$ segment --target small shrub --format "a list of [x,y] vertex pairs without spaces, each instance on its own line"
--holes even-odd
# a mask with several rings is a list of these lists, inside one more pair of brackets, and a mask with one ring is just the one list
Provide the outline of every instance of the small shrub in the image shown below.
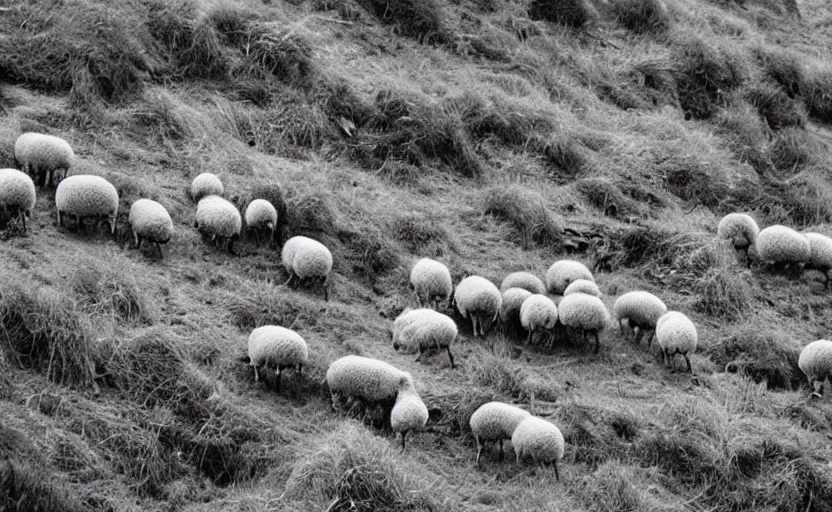
[[445,255],[451,245],[450,234],[441,221],[437,217],[415,214],[402,214],[396,216],[391,227],[397,239],[403,243],[412,254],[436,257]]
[[746,97],[749,103],[754,106],[772,130],[777,130],[787,127],[803,127],[805,123],[804,116],[798,104],[779,88],[764,83],[751,87],[746,93]]
[[663,0],[615,0],[613,3],[613,11],[621,24],[628,29],[638,34],[649,33],[658,33],[666,31],[671,26],[671,17]]
[[815,161],[819,146],[809,133],[800,128],[790,128],[779,131],[770,145],[769,154],[775,168],[781,172],[791,175],[795,174]]
[[673,44],[671,60],[676,63],[675,75],[680,103],[687,115],[695,119],[706,119],[711,117],[725,100],[727,94],[741,85],[745,81],[747,72],[741,56],[724,48],[712,46],[695,36],[678,40]]
[[444,21],[443,9],[437,0],[357,0],[363,8],[372,13],[384,22],[395,26],[402,35],[414,38],[422,42],[435,44],[446,42],[449,36]]
[[544,198],[537,192],[519,185],[514,184],[507,186],[496,186],[486,190],[483,202],[483,213],[492,215],[512,225],[519,235],[519,241],[522,248],[529,249],[535,245],[548,246],[556,246],[560,243],[562,236],[562,229],[553,213],[548,207]]
[[788,96],[790,98],[794,98],[802,93],[805,86],[806,74],[802,63],[799,56],[793,53],[760,46],[754,49],[754,54],[767,77],[777,83]]
[[803,99],[809,115],[818,120],[825,123],[832,123],[832,67],[826,66],[822,67],[818,66],[806,75],[805,88],[803,92]]
[[587,0],[533,0],[528,9],[529,17],[533,20],[542,20],[560,24],[576,28],[580,28],[597,20],[599,15],[592,5]]

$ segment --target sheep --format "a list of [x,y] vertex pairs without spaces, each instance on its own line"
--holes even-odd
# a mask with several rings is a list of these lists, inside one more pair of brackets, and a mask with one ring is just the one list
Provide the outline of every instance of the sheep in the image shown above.
[[412,375],[380,360],[353,355],[348,355],[331,363],[326,373],[326,382],[330,390],[333,411],[342,403],[342,398],[360,399],[367,405],[377,403],[391,408],[401,388],[412,383]]
[[503,441],[511,438],[516,428],[522,421],[531,416],[529,412],[509,404],[494,401],[483,404],[473,413],[469,420],[469,424],[477,445],[476,463],[479,467],[481,455],[485,442],[490,441],[499,442],[499,459],[503,460]]
[[39,187],[45,187],[55,185],[55,174],[63,169],[64,178],[74,163],[75,155],[71,147],[67,141],[59,137],[39,133],[27,132],[19,136],[16,140],[14,148],[15,158],[23,171],[31,176],[36,175]]
[[268,231],[270,244],[274,239],[274,233],[277,226],[278,216],[277,210],[269,201],[262,199],[254,199],[247,207],[245,211],[245,221],[247,230],[254,232],[257,243],[260,244],[260,236],[262,231]]
[[262,367],[275,370],[277,378],[277,392],[280,392],[281,377],[284,369],[289,368],[295,368],[299,376],[302,375],[302,370],[308,359],[308,349],[306,341],[296,332],[284,327],[272,325],[265,325],[252,330],[248,342],[248,352],[250,363],[254,370],[255,382],[259,381],[259,372]]
[[419,355],[416,361],[420,361],[425,353],[429,351],[445,349],[449,357],[451,367],[456,368],[450,346],[457,337],[458,331],[456,324],[451,318],[443,314],[427,308],[413,309],[408,308],[394,320],[393,336],[393,346],[396,351],[402,348],[418,349]]
[[574,293],[584,293],[598,297],[601,297],[603,294],[598,286],[595,282],[585,279],[577,279],[568,285],[563,292],[564,296]]
[[27,233],[27,219],[31,214],[36,202],[36,194],[34,182],[27,174],[15,169],[0,169],[0,204],[6,216],[11,220],[15,220],[17,224],[22,224],[22,232]]
[[592,333],[595,338],[594,352],[598,353],[600,349],[600,341],[599,334],[607,325],[609,321],[609,312],[601,299],[595,296],[580,292],[570,294],[563,297],[558,305],[558,316],[561,323],[566,327],[580,330],[585,341],[588,334]]
[[132,230],[135,248],[140,248],[142,242],[146,240],[156,245],[160,259],[163,255],[161,245],[166,243],[173,237],[173,222],[168,212],[162,204],[149,199],[139,199],[132,204],[129,213],[128,221]]
[[722,218],[718,224],[717,233],[718,237],[730,241],[736,252],[744,257],[746,267],[750,267],[751,262],[750,251],[756,243],[760,230],[755,220],[749,215],[742,213],[730,213]]
[[302,236],[295,236],[286,241],[282,249],[282,263],[289,277],[284,285],[292,287],[296,284],[313,283],[320,282],[323,288],[325,300],[329,301],[329,276],[333,263],[332,255],[328,248],[316,240]]
[[219,244],[220,248],[225,247],[230,253],[234,254],[233,244],[240,236],[242,224],[242,218],[237,208],[229,201],[216,195],[208,195],[201,198],[197,206],[196,218],[194,226],[202,235]]
[[680,312],[676,311],[669,311],[659,318],[656,325],[656,338],[662,350],[663,363],[666,364],[677,354],[681,354],[685,359],[688,372],[692,373],[692,366],[690,361],[688,355],[696,350],[697,344],[697,330],[694,324],[687,316]]
[[204,172],[195,177],[191,183],[190,192],[191,199],[197,203],[204,197],[213,195],[221,197],[224,192],[224,187],[221,180],[215,174]]
[[102,177],[93,175],[74,175],[61,180],[57,187],[55,195],[55,201],[57,212],[57,222],[59,226],[63,226],[63,220],[68,215],[76,217],[78,227],[91,218],[97,222],[106,218],[109,222],[111,234],[115,234],[116,228],[116,218],[118,210],[119,200],[118,192],[112,184]]
[[569,284],[578,279],[585,279],[594,282],[594,277],[588,268],[583,264],[577,261],[571,260],[560,260],[551,265],[546,274],[546,287],[549,292],[558,295],[562,295]]
[[488,280],[479,276],[469,276],[462,280],[457,286],[454,293],[454,301],[462,317],[467,319],[470,315],[473,327],[473,333],[475,337],[479,331],[479,335],[484,336],[498,316],[502,305],[502,296],[496,286]]
[[757,238],[756,251],[761,261],[767,263],[772,263],[783,270],[789,267],[799,273],[801,265],[809,261],[811,256],[811,244],[805,236],[790,228],[780,225],[774,225],[761,230]]
[[428,409],[414,388],[412,381],[406,381],[399,389],[396,399],[390,414],[390,421],[393,432],[401,432],[401,437],[402,449],[406,449],[406,437],[409,432],[421,429],[426,425],[429,417]]
[[803,233],[810,245],[810,256],[805,268],[809,268],[820,271],[824,276],[824,288],[829,289],[830,278],[829,271],[832,270],[832,238],[822,234],[814,233]]
[[556,479],[559,480],[558,461],[563,458],[565,441],[561,431],[553,424],[545,419],[529,416],[519,423],[512,434],[511,439],[516,455],[516,461],[518,465],[525,456],[531,456],[534,461],[553,465],[555,471]]
[[826,381],[832,379],[832,341],[822,339],[811,342],[803,348],[799,356],[798,365],[801,370],[806,376],[812,389],[812,396],[819,398],[822,396],[823,386]]
[[521,324],[528,332],[528,336],[525,345],[528,345],[532,340],[535,332],[537,332],[541,329],[550,333],[554,329],[558,319],[558,311],[554,302],[546,296],[541,294],[533,294],[522,303],[520,311]]
[[520,310],[524,301],[529,297],[533,295],[530,291],[522,288],[509,288],[502,293],[502,301],[500,313],[500,318],[503,324],[504,328],[516,329],[520,324]]
[[453,287],[450,271],[444,264],[435,260],[428,258],[421,258],[412,268],[410,274],[410,283],[413,289],[420,307],[428,307],[433,304],[434,309],[438,309],[438,305],[441,300],[447,300],[450,307],[450,303]]
[[504,278],[500,286],[500,292],[502,293],[511,288],[522,288],[534,294],[538,294],[545,295],[546,289],[542,280],[536,276],[528,272],[513,272]]
[[[667,312],[667,308],[661,299],[646,291],[632,291],[624,294],[615,301],[613,310],[621,331],[623,334],[623,323],[626,318],[628,325],[632,328],[636,343],[639,343],[644,332],[648,330],[655,331],[658,319]],[[648,339],[648,348],[651,344],[653,333]]]

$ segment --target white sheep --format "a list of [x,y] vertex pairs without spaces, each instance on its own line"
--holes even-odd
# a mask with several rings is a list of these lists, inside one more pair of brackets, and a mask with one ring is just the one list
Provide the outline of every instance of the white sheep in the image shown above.
[[688,355],[696,350],[698,337],[696,328],[692,321],[683,313],[676,311],[669,311],[661,316],[657,322],[656,329],[656,338],[662,350],[663,362],[666,365],[677,354],[681,354],[684,358],[686,362],[687,370],[692,373],[692,367]]
[[820,271],[824,276],[824,288],[828,290],[830,281],[829,271],[832,270],[832,238],[822,234],[814,233],[803,233],[810,245],[810,256],[805,268],[808,268]]
[[208,237],[221,248],[226,248],[230,253],[234,253],[233,245],[235,240],[239,239],[242,226],[242,218],[237,208],[229,201],[216,195],[208,195],[199,200],[194,226],[204,237]]
[[27,232],[27,219],[31,214],[36,202],[36,194],[34,182],[27,174],[15,169],[0,169],[0,203],[5,215],[11,220],[13,220],[22,225],[23,234]]
[[479,276],[469,276],[462,280],[457,286],[454,293],[454,301],[456,306],[463,318],[471,317],[474,337],[478,334],[484,336],[499,315],[502,303],[502,296],[498,288],[488,280]]
[[581,332],[584,342],[590,333],[594,335],[595,341],[594,352],[598,353],[600,349],[600,338],[599,333],[609,324],[609,312],[601,299],[595,296],[583,293],[572,293],[563,297],[558,305],[558,316],[560,321],[565,327],[575,329]]
[[516,406],[500,402],[493,401],[482,405],[470,417],[469,424],[477,445],[476,463],[479,467],[482,450],[487,441],[499,442],[499,459],[503,459],[503,441],[511,438],[516,428],[522,421],[531,416],[529,412]]
[[789,267],[799,271],[801,264],[808,262],[811,256],[811,246],[808,239],[803,235],[788,227],[781,225],[774,225],[761,230],[757,238],[756,251],[761,261],[765,263],[771,263],[778,267],[784,268]]
[[598,297],[603,295],[597,284],[593,281],[585,279],[577,279],[567,286],[563,293],[564,296],[573,293],[584,293]]
[[425,353],[436,350],[446,349],[452,368],[456,368],[450,346],[456,339],[458,332],[456,324],[450,317],[428,308],[413,309],[407,308],[394,320],[393,335],[393,346],[396,351],[401,348],[410,349],[418,349],[420,356],[415,360],[420,361]]
[[269,236],[269,242],[272,242],[274,238],[274,233],[277,226],[278,218],[278,214],[276,209],[269,201],[262,199],[254,199],[247,207],[244,213],[247,230],[254,232],[257,243],[260,244],[260,236],[262,231],[266,231]]
[[798,365],[801,370],[806,376],[812,389],[812,396],[820,398],[823,391],[823,386],[826,381],[832,378],[832,341],[822,339],[811,342],[803,348],[799,356]]
[[333,264],[332,254],[326,246],[316,240],[302,236],[295,236],[286,241],[282,249],[282,263],[289,277],[284,285],[291,286],[298,284],[316,283],[320,282],[323,288],[325,300],[329,300],[329,277]]
[[504,278],[500,286],[500,292],[502,293],[511,288],[522,288],[534,294],[538,294],[545,295],[546,291],[543,281],[532,273],[520,271],[511,273]]
[[562,295],[569,284],[578,279],[585,279],[594,282],[594,277],[588,268],[582,263],[572,260],[560,260],[551,265],[546,274],[546,287],[549,292],[558,295]]
[[746,266],[750,266],[751,260],[749,252],[756,243],[760,230],[755,220],[749,215],[742,213],[730,213],[723,217],[719,222],[717,231],[718,237],[730,242],[737,253],[743,256]]
[[119,203],[119,197],[116,188],[108,181],[102,177],[93,175],[74,175],[61,180],[56,189],[55,198],[58,225],[63,227],[63,221],[66,215],[75,217],[78,226],[83,225],[85,221],[93,220],[97,223],[105,218],[109,223],[111,233],[115,234],[116,226],[116,219]]
[[408,381],[400,387],[394,404],[390,414],[390,420],[392,431],[401,433],[402,450],[406,449],[406,437],[409,432],[422,429],[427,423],[429,416],[428,409],[414,388],[412,381]]
[[149,199],[138,199],[131,206],[128,219],[133,235],[135,247],[140,248],[143,241],[152,242],[157,247],[160,258],[162,256],[161,244],[167,243],[173,236],[173,222],[168,212],[162,204]]
[[348,355],[331,363],[326,373],[326,381],[331,394],[333,410],[345,398],[357,398],[368,404],[388,404],[392,406],[399,391],[402,387],[413,383],[411,375],[383,361],[355,355]]
[[15,158],[23,171],[31,176],[36,174],[38,181],[38,186],[45,187],[55,184],[55,174],[62,169],[64,178],[75,161],[75,154],[67,141],[59,137],[39,133],[27,132],[19,136],[15,143],[14,150]]
[[557,426],[546,420],[538,417],[530,416],[519,423],[510,438],[516,454],[516,460],[518,464],[524,457],[529,456],[536,462],[554,465],[556,479],[559,480],[558,461],[564,457],[565,440]]
[[295,331],[280,326],[270,325],[265,325],[252,330],[248,342],[248,352],[250,363],[254,370],[255,381],[259,380],[260,369],[264,367],[275,371],[277,378],[277,392],[280,392],[281,377],[284,369],[289,368],[294,368],[300,377],[304,365],[308,359],[308,347],[306,341]]
[[520,313],[521,324],[528,332],[528,336],[525,344],[528,345],[532,340],[535,333],[541,330],[547,332],[550,336],[558,321],[558,311],[556,305],[550,298],[545,295],[539,294],[533,294],[524,301],[521,306]]
[[502,293],[502,301],[500,313],[500,317],[504,327],[516,328],[517,325],[520,325],[520,310],[524,301],[533,294],[529,291],[523,288],[509,288]]
[[[628,320],[628,326],[633,329],[634,341],[639,343],[643,334],[648,330],[655,331],[657,320],[667,312],[667,308],[661,299],[649,292],[640,290],[625,293],[616,300],[613,307],[614,315],[622,333],[624,320]],[[648,340],[648,348],[652,342],[652,332]]]
[[413,289],[420,307],[428,307],[433,304],[434,309],[438,309],[439,301],[446,300],[450,301],[453,289],[452,281],[450,272],[447,266],[440,262],[429,258],[421,258],[412,268],[410,274],[410,283]]
[[213,195],[220,196],[224,193],[224,187],[221,180],[215,174],[204,172],[195,177],[191,184],[190,191],[191,198],[194,202],[198,202],[204,197]]

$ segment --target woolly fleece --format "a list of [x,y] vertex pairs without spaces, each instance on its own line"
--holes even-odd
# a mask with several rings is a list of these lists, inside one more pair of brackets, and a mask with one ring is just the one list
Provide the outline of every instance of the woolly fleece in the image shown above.
[[256,229],[265,227],[273,231],[277,224],[277,220],[278,216],[277,211],[273,205],[268,201],[263,199],[255,199],[250,202],[245,211],[245,221],[247,227]]
[[774,225],[760,231],[756,243],[758,255],[762,261],[774,263],[801,263],[809,261],[811,254],[811,246],[808,239],[803,235],[792,229],[782,225]]
[[732,245],[738,249],[745,248],[755,243],[759,234],[760,230],[755,220],[749,215],[742,213],[730,213],[722,218],[719,223],[717,233],[720,238],[731,241]]
[[449,299],[453,290],[453,286],[450,271],[444,264],[435,260],[428,258],[423,258],[416,262],[410,273],[410,282],[416,294],[421,305],[427,306],[434,299],[441,300],[445,300]]
[[155,201],[148,199],[139,199],[132,204],[129,213],[128,221],[134,233],[140,237],[156,243],[165,243],[169,241],[173,234],[173,225],[172,220],[168,212],[163,205]]
[[655,329],[658,319],[667,312],[667,308],[663,301],[653,294],[646,291],[632,291],[624,294],[615,301],[613,309],[615,317],[619,323],[626,318],[631,327],[637,326],[643,329]]
[[528,272],[513,272],[504,278],[500,286],[500,292],[502,293],[511,288],[521,288],[527,290],[533,294],[540,294],[542,295],[546,293],[546,289],[542,280],[536,276]]
[[282,263],[288,272],[304,279],[312,277],[327,278],[332,268],[333,262],[332,255],[328,248],[316,240],[301,236],[295,236],[286,241],[282,249]]
[[532,293],[525,289],[521,288],[509,288],[502,293],[502,301],[500,315],[503,322],[507,322],[520,321],[520,310],[525,300],[533,295]]
[[658,320],[656,328],[656,337],[659,344],[668,354],[676,354],[674,353],[688,354],[694,352],[697,347],[697,330],[694,324],[687,316],[680,312],[676,311],[668,311]]
[[518,462],[524,457],[531,456],[535,462],[541,462],[545,463],[556,462],[564,457],[565,440],[560,430],[554,424],[541,418],[531,416],[523,420],[514,431],[511,438]]
[[248,352],[251,366],[258,368],[265,366],[271,369],[276,369],[279,373],[282,368],[299,366],[305,364],[308,359],[308,346],[304,339],[294,331],[280,326],[266,325],[254,329],[249,336],[248,345]]
[[583,264],[577,261],[571,260],[560,260],[551,265],[546,274],[546,287],[549,292],[558,295],[562,295],[569,284],[578,279],[585,279],[594,282],[594,277],[588,268]]
[[36,194],[34,182],[27,174],[15,169],[0,169],[0,205],[10,210],[21,210],[30,212],[35,205],[36,199]]
[[191,185],[190,192],[192,200],[198,202],[204,197],[212,195],[221,196],[224,192],[224,187],[219,177],[211,173],[202,173],[195,177]]
[[401,387],[412,381],[411,375],[383,361],[354,355],[348,355],[331,363],[326,373],[326,380],[332,394],[342,394],[348,396],[360,398],[370,402],[394,401]]
[[585,279],[577,279],[567,286],[563,293],[564,296],[574,293],[583,293],[599,297],[603,296],[596,282]]
[[230,202],[223,198],[216,195],[208,195],[198,201],[196,216],[197,228],[201,231],[218,237],[229,238],[240,234],[242,223],[242,219],[240,214],[236,207]]
[[553,330],[558,320],[558,311],[554,302],[545,295],[535,294],[527,298],[523,303],[520,310],[521,325],[528,331],[535,331],[539,329]]

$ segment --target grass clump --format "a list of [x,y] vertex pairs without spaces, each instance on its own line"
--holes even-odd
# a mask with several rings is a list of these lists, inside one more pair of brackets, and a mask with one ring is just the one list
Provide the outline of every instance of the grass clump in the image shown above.
[[783,91],[792,99],[801,94],[805,87],[806,75],[804,67],[798,55],[789,52],[762,46],[755,48],[753,52],[766,77],[778,84]]
[[531,148],[542,157],[543,161],[551,170],[549,174],[554,179],[561,183],[569,182],[586,169],[589,163],[584,147],[577,139],[567,135],[560,134],[547,137],[543,136],[535,136],[530,143]]
[[87,509],[65,490],[49,481],[42,468],[36,468],[29,463],[11,459],[0,462],[0,509],[19,512],[82,512]]
[[615,218],[626,218],[632,215],[637,215],[640,211],[639,205],[625,195],[617,185],[609,179],[603,178],[588,178],[579,180],[575,184],[576,190],[594,207],[601,211],[605,215]]
[[115,270],[111,267],[101,268],[94,263],[90,262],[77,269],[73,277],[73,288],[80,298],[80,302],[83,308],[94,315],[105,315],[119,321],[133,324],[141,322],[152,323],[154,316],[145,292],[139,285],[134,277],[135,273],[123,267]]
[[328,195],[316,192],[295,193],[289,190],[286,197],[286,227],[289,237],[300,235],[318,239],[326,235],[334,235],[337,229],[338,215],[332,198]]
[[434,257],[446,255],[452,245],[449,233],[439,218],[418,214],[402,214],[396,216],[391,227],[397,239],[404,244],[408,251],[415,255],[422,255]]
[[261,22],[248,23],[243,50],[244,62],[236,72],[241,73],[254,79],[261,79],[273,77],[288,85],[297,87],[310,84],[316,68],[312,48],[309,42],[304,38],[290,29],[281,31],[275,29],[273,25]]
[[444,21],[445,16],[441,4],[436,0],[358,0],[359,5],[386,23],[394,26],[401,35],[413,38],[425,43],[434,44],[443,43],[447,41],[449,37]]
[[691,302],[693,309],[712,318],[718,318],[728,321],[737,321],[749,315],[755,302],[751,286],[748,281],[752,277],[746,272],[738,272],[736,266],[730,265],[723,255],[721,263],[716,266],[706,265],[707,270],[703,271],[693,284],[692,289],[694,293]]
[[765,121],[771,130],[778,130],[788,127],[803,127],[805,123],[804,115],[797,102],[790,98],[788,94],[778,87],[764,83],[750,87],[746,92],[746,98],[749,103],[756,108],[759,114]]
[[483,202],[483,212],[509,223],[516,231],[519,237],[519,244],[525,249],[530,249],[536,245],[554,247],[560,243],[562,236],[562,229],[555,215],[548,207],[544,198],[538,192],[516,184],[505,186],[495,186],[485,191]]
[[832,67],[828,66],[817,66],[808,71],[805,81],[805,87],[803,93],[803,100],[808,112],[809,116],[823,123],[832,123]]
[[651,33],[660,33],[666,31],[671,25],[671,17],[663,0],[615,0],[612,5],[612,9],[620,23],[628,29],[638,34]]
[[667,189],[676,196],[685,201],[696,201],[706,207],[713,209],[726,197],[729,191],[729,185],[721,174],[710,171],[707,165],[694,156],[675,154],[658,164],[658,172],[664,176]]
[[769,148],[769,154],[775,168],[782,173],[793,175],[815,162],[819,146],[809,133],[800,128],[794,127],[781,130],[777,133]]
[[598,14],[594,7],[586,0],[533,0],[528,8],[529,17],[533,20],[543,20],[575,28],[581,28],[598,20]]

